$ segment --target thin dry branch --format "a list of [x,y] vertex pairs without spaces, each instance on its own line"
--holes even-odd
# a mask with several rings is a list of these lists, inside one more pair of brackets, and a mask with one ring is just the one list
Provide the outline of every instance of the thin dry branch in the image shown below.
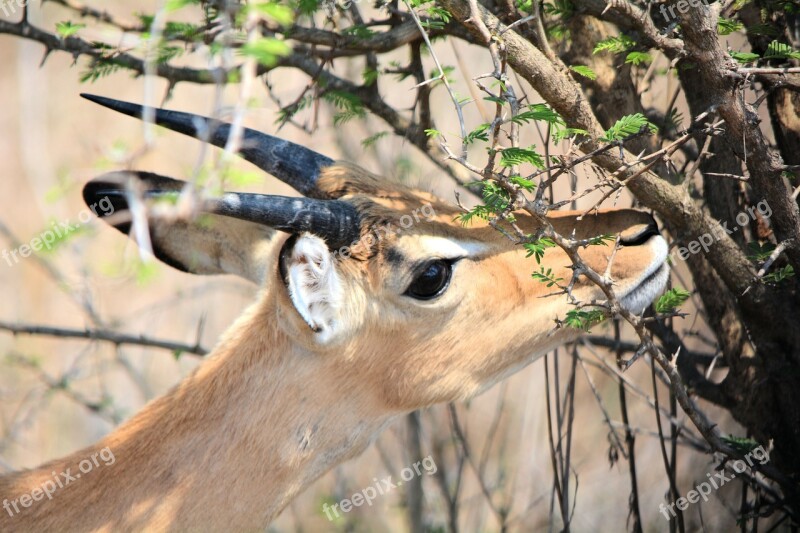
[[[62,38],[38,28],[24,19],[18,23],[0,20],[0,34],[7,34],[38,42],[45,46],[44,58],[54,51],[61,51],[69,53],[74,57],[85,56],[98,60],[106,60],[140,75],[144,75],[146,68],[146,62],[126,52],[119,50],[110,53],[108,49],[100,49],[80,37],[73,36]],[[160,77],[167,79],[173,85],[179,82],[187,82],[197,84],[213,84],[224,83],[228,78],[229,72],[221,68],[209,69],[197,69],[186,67],[174,67],[167,64],[158,64],[155,69],[155,73]]]
[[0,330],[8,331],[16,335],[23,334],[27,335],[50,336],[64,338],[75,338],[97,340],[112,343],[116,345],[134,345],[164,349],[179,353],[188,353],[203,356],[209,351],[201,346],[198,339],[193,345],[151,338],[143,335],[129,335],[105,329],[86,329],[82,330],[18,323],[17,324],[0,321]]

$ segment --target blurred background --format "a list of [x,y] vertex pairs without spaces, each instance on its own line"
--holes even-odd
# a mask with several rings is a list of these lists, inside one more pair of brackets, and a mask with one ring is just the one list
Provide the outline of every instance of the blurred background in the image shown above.
[[[636,439],[638,494],[646,532],[666,530],[667,522],[658,511],[668,488],[653,406],[655,398],[648,361],[641,360],[620,378],[611,351],[582,343],[549,355],[546,379],[544,357],[469,403],[432,408],[395,421],[365,453],[325,475],[293,502],[270,528],[275,531],[407,531],[424,523],[429,530],[500,531],[547,531],[560,529],[554,496],[551,442],[571,434],[569,472],[574,531],[626,530],[631,487],[629,464],[617,442],[625,439],[620,404],[620,380],[625,384],[629,425]],[[77,223],[85,207],[79,194],[84,183],[101,172],[130,166],[186,180],[200,164],[214,163],[220,152],[180,135],[157,131],[153,145],[145,148],[142,124],[79,98],[81,91],[207,115],[237,104],[239,88],[177,84],[166,103],[167,82],[133,77],[123,71],[88,84],[79,82],[86,61],[55,51],[42,66],[43,45],[0,34],[0,249],[12,250],[60,221]],[[103,329],[208,348],[254,298],[255,287],[232,277],[194,277],[162,265],[143,263],[130,240],[93,219],[49,251],[10,264],[0,259],[0,322],[76,329]],[[156,348],[0,331],[0,472],[34,466],[94,442],[155,397],[167,391],[202,361],[198,356]],[[388,128],[372,117],[335,126],[332,108],[317,104],[279,129],[278,102],[292,102],[309,84],[307,75],[281,68],[266,76],[272,95],[261,82],[255,85],[245,125],[312,147],[330,156],[355,161],[373,171],[454,200],[455,182],[410,144],[390,133],[365,147],[362,142]],[[323,503],[334,503],[402,469],[431,454],[438,469],[332,522],[322,512]],[[741,487],[731,484],[687,511],[687,524],[718,530],[732,528]],[[714,470],[712,459],[688,446],[697,433],[687,426],[678,449],[677,481],[684,494]],[[451,73],[454,85],[461,94],[470,94],[466,79],[492,69],[488,55],[449,42],[437,45],[443,60],[470,70]],[[30,6],[30,22],[51,32],[60,20],[77,20],[72,12],[50,2]],[[153,13],[159,7],[156,1],[105,1],[96,5],[121,19],[132,19],[134,12]],[[380,91],[402,110],[413,106],[413,79],[381,84]],[[691,302],[684,306],[687,347],[704,351],[703,327]],[[454,131],[455,113],[445,90],[435,90],[433,96],[441,131]],[[293,190],[266,175],[237,185],[237,189],[292,195]],[[90,22],[81,37],[123,44],[129,37]],[[728,433],[742,433],[721,411],[709,407],[709,414]],[[671,91],[667,83],[646,87],[651,100],[666,100]],[[574,421],[554,407],[574,390]],[[343,61],[335,66],[341,76],[359,77],[360,66]],[[613,323],[594,327],[591,334],[613,339]],[[185,64],[208,65],[202,51],[180,59]],[[578,172],[578,187],[595,183],[595,173]],[[630,206],[633,201],[623,193],[604,205]],[[467,122],[481,123],[476,104],[467,108]],[[668,392],[659,384],[661,408],[670,411]],[[548,434],[547,387],[551,396],[550,414],[555,435]],[[535,127],[522,132],[534,144],[541,144]],[[588,208],[597,197],[589,195],[578,204]],[[562,180],[558,194],[567,196],[569,182]],[[235,167],[252,174],[254,168],[242,162]],[[190,20],[197,15],[189,10],[176,15]],[[523,84],[533,102],[542,101]],[[623,325],[622,339],[634,338]],[[17,20],[20,13],[12,13],[2,20]],[[686,272],[677,264],[676,281]],[[681,412],[675,421],[688,424]]]

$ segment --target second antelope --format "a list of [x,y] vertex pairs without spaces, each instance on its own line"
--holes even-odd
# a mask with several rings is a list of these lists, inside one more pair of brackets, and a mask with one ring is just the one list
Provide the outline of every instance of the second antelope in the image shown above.
[[[155,400],[96,444],[36,468],[0,477],[0,499],[17,505],[19,513],[0,512],[0,531],[261,531],[299,492],[336,465],[361,453],[395,417],[441,402],[460,401],[476,395],[556,347],[579,336],[580,330],[553,325],[573,307],[567,296],[531,279],[532,261],[525,252],[482,220],[466,227],[454,219],[461,210],[424,192],[389,182],[351,164],[335,162],[304,147],[246,129],[240,154],[304,195],[300,198],[232,193],[202,202],[203,221],[151,217],[149,235],[155,255],[170,266],[195,274],[235,274],[260,287],[256,302],[237,320],[198,369],[166,395]],[[576,212],[556,212],[547,218],[559,233],[577,239],[619,234],[621,246],[614,255],[610,271],[620,303],[638,314],[663,290],[668,277],[667,246],[650,215],[636,210],[606,210],[579,218]],[[117,217],[133,207],[133,194],[149,203],[185,190],[187,183],[145,172],[116,172],[87,183],[83,197],[89,206],[107,197],[114,203],[114,227],[128,234],[132,223]],[[231,127],[189,114],[157,109],[156,123],[224,147]],[[106,448],[114,453],[115,465],[95,471],[24,508],[17,503],[59,472],[78,472],[80,462]],[[571,279],[570,258],[559,248],[551,248],[541,261],[557,277]],[[607,270],[611,247],[590,246],[580,251],[585,263],[599,273]],[[599,287],[580,276],[571,294],[582,302],[606,300]],[[143,107],[100,97],[88,99],[134,117],[142,117]],[[516,223],[527,233],[535,233],[542,224],[519,212]],[[400,232],[385,232],[381,228],[406,226],[401,217],[416,215],[413,225]]]

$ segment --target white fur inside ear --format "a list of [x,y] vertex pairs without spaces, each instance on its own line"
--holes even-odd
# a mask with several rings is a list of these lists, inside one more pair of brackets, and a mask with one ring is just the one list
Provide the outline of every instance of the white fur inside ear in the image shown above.
[[333,257],[323,240],[311,234],[305,234],[298,238],[287,261],[288,283],[289,295],[298,312],[317,335],[318,341],[325,342],[332,337],[339,315],[339,309],[343,300],[343,291],[342,284],[334,265]]

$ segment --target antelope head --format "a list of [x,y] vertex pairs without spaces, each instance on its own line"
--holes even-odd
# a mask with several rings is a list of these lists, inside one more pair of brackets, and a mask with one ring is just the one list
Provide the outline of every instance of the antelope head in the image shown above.
[[[335,162],[306,148],[247,129],[239,153],[305,196],[294,198],[240,193],[191,197],[202,218],[140,215],[158,213],[158,200],[188,189],[187,183],[145,172],[116,172],[92,180],[83,190],[88,206],[113,204],[113,215],[107,221],[123,232],[149,238],[156,257],[175,268],[198,274],[235,274],[263,287],[255,304],[233,325],[203,364],[171,392],[154,401],[93,446],[34,469],[0,477],[0,531],[45,531],[65,527],[89,531],[261,531],[300,490],[338,463],[361,452],[393,417],[431,404],[469,398],[553,348],[580,335],[580,331],[555,324],[572,308],[567,295],[530,278],[535,262],[523,250],[482,221],[466,226],[455,219],[460,210],[424,192],[388,182],[354,165]],[[580,239],[617,234],[622,247],[590,246],[582,251],[582,261],[597,272],[610,272],[619,302],[635,314],[642,311],[665,286],[667,246],[649,215],[635,210],[610,210],[579,217],[577,213],[557,212],[548,219],[558,233]],[[228,140],[231,126],[188,114],[155,109],[155,123],[223,147]],[[113,466],[99,467],[68,486],[56,486],[53,476],[78,472],[101,449],[115,455]],[[555,278],[572,279],[571,261],[560,248],[550,248],[540,262]],[[605,300],[602,290],[580,276],[570,291],[582,303]],[[142,117],[143,107],[95,96],[88,99],[135,117]],[[516,221],[525,233],[536,233],[543,223],[520,212]]]
[[[556,324],[572,307],[566,294],[530,278],[536,264],[520,247],[481,220],[464,226],[457,218],[460,209],[429,194],[380,178],[352,164],[337,162],[303,147],[251,130],[244,131],[241,156],[304,194],[299,198],[229,192],[204,204],[208,217],[201,223],[151,220],[150,231],[154,253],[165,263],[188,272],[204,274],[235,273],[267,288],[259,305],[274,309],[278,327],[311,354],[357,369],[360,381],[368,387],[375,402],[389,412],[400,412],[470,397],[516,371],[558,345],[576,338],[581,331]],[[611,257],[614,246],[588,246],[580,252],[584,262],[600,274],[609,269],[620,304],[638,314],[663,290],[668,277],[667,246],[650,214],[631,209],[615,209],[580,216],[574,212],[555,212],[548,219],[558,233],[580,239],[619,234],[620,246]],[[89,206],[106,197],[115,204],[115,216],[127,209],[131,176],[145,199],[184,190],[186,183],[141,171],[105,174],[85,186],[84,197]],[[155,123],[224,147],[231,126],[193,115],[156,109]],[[540,264],[567,283],[574,273],[567,253],[556,247],[547,250]],[[598,286],[580,275],[570,293],[581,303],[606,300]],[[142,117],[142,106],[88,95],[88,99],[134,117]],[[530,215],[516,214],[518,226],[531,235],[542,227]],[[127,233],[131,224],[122,222],[115,227]]]

